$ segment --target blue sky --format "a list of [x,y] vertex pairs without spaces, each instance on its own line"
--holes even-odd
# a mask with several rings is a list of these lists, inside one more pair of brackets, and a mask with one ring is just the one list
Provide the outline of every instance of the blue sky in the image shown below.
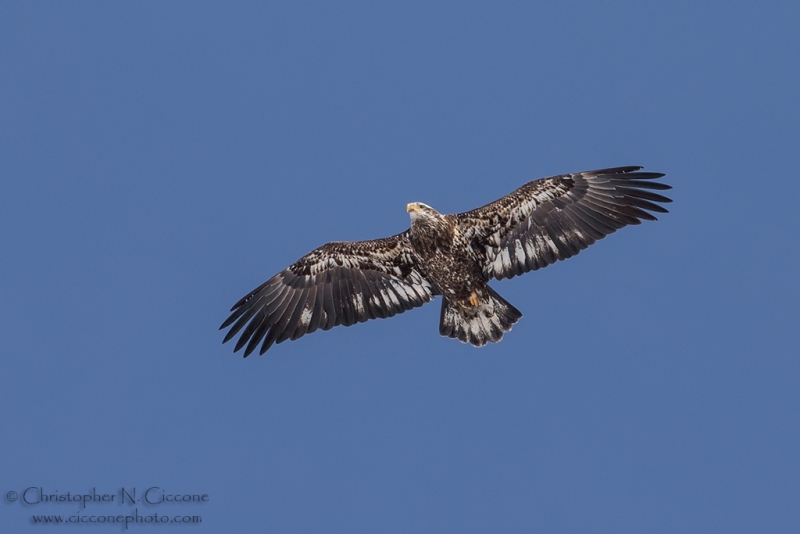
[[[182,528],[196,532],[785,532],[800,530],[800,309],[797,151],[800,144],[800,6],[791,2],[572,2],[553,3],[172,3],[6,2],[0,11],[0,308],[0,421],[0,531],[37,531],[32,514],[79,514],[74,504],[21,505],[6,493],[39,486],[46,491],[116,493],[121,487],[210,495],[207,504],[91,505],[80,514],[193,514],[204,522]],[[217,330],[234,301],[287,265],[326,241],[377,238],[407,229],[406,203],[420,200],[444,212],[466,211],[500,197],[534,177],[620,165],[641,165],[666,174],[674,202],[658,222],[624,229],[565,262],[492,286],[525,315],[501,343],[478,349],[438,336],[439,301],[393,318],[314,334],[243,360]]]

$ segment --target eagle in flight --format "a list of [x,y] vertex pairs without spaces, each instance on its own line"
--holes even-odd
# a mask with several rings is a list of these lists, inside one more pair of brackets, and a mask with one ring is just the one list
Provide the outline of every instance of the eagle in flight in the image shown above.
[[488,285],[489,280],[510,278],[570,257],[623,226],[657,219],[649,212],[668,213],[660,204],[672,200],[653,191],[671,189],[669,185],[654,180],[665,175],[640,171],[641,167],[630,166],[560,175],[529,182],[503,198],[479,208],[459,214],[442,214],[418,201],[406,205],[411,221],[409,230],[383,239],[354,242],[330,242],[306,255],[239,300],[220,329],[230,327],[223,344],[242,331],[233,352],[245,348],[245,358],[260,345],[261,355],[275,343],[296,339],[320,329],[326,330],[339,325],[348,326],[376,318],[385,318],[425,304],[439,294],[443,297],[439,328],[440,334],[477,346],[499,341],[523,315]]

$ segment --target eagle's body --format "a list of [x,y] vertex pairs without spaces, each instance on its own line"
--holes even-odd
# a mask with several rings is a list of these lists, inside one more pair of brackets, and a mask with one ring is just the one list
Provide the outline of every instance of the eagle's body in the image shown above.
[[480,266],[479,259],[470,247],[470,243],[465,241],[458,227],[458,222],[454,215],[442,215],[426,205],[419,203],[411,203],[407,209],[411,215],[411,227],[409,231],[409,242],[417,257],[418,269],[422,275],[451,301],[464,303],[468,301],[473,291],[484,288],[485,284]]
[[411,227],[409,231],[409,241],[418,258],[420,273],[444,296],[440,324],[440,333],[477,346],[483,346],[487,340],[497,342],[523,314],[490,289],[481,267],[486,256],[478,246],[474,250],[468,232],[463,232],[457,215],[442,215],[423,203],[410,203],[407,208],[411,216]]
[[639,224],[641,219],[656,220],[648,211],[667,212],[660,204],[671,200],[651,191],[671,188],[653,180],[663,174],[636,172],[640,167],[623,167],[558,176],[532,181],[499,200],[470,212],[443,216],[422,202],[407,205],[411,218],[411,229],[391,237],[369,241],[328,243],[305,256],[238,301],[221,329],[233,325],[223,341],[228,341],[246,325],[234,351],[246,346],[245,357],[261,343],[262,355],[272,344],[342,324],[347,326],[374,318],[385,318],[423,304],[442,294],[443,300],[439,333],[477,346],[499,341],[523,315],[488,286],[489,279],[509,278],[572,256],[601,238],[628,224]]

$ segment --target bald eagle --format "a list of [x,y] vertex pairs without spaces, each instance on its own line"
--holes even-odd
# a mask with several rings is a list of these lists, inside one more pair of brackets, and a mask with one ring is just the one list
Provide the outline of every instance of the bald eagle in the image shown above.
[[660,173],[640,172],[641,167],[630,166],[560,175],[529,182],[503,198],[474,210],[457,214],[442,214],[418,201],[406,205],[411,220],[410,229],[388,238],[356,242],[330,242],[306,255],[237,301],[220,329],[230,327],[223,344],[242,331],[233,352],[245,348],[245,358],[261,344],[260,355],[276,343],[299,338],[318,329],[326,330],[339,325],[347,326],[376,318],[385,318],[425,304],[438,295],[443,296],[439,329],[441,334],[480,347],[489,342],[499,342],[523,314],[495,292],[486,282],[492,279],[510,278],[570,257],[623,226],[657,219],[649,212],[668,213],[660,204],[672,201],[652,190],[667,190],[672,187],[652,180],[665,176]]

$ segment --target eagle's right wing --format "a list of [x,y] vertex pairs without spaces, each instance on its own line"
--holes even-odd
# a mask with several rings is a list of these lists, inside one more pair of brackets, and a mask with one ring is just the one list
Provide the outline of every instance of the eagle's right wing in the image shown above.
[[260,351],[261,355],[275,343],[296,339],[319,328],[326,330],[341,324],[346,326],[376,318],[386,318],[429,302],[437,292],[421,275],[416,268],[416,258],[405,232],[385,239],[356,242],[334,242],[328,243],[306,255],[239,300],[231,309],[231,314],[219,329],[233,325],[225,337],[223,343],[228,341],[247,325],[236,344],[234,353],[246,345],[244,356],[248,356],[263,341]]
[[670,199],[651,191],[671,189],[667,184],[651,181],[664,175],[659,173],[637,172],[642,167],[622,167],[562,175],[533,181],[496,201],[480,208],[456,215],[461,233],[470,243],[477,256],[484,259],[483,270],[487,278],[508,278],[549,265],[558,260],[569,258],[605,236],[629,224],[640,224],[641,220],[656,220],[650,212],[667,213],[666,209],[656,203],[669,203]]

